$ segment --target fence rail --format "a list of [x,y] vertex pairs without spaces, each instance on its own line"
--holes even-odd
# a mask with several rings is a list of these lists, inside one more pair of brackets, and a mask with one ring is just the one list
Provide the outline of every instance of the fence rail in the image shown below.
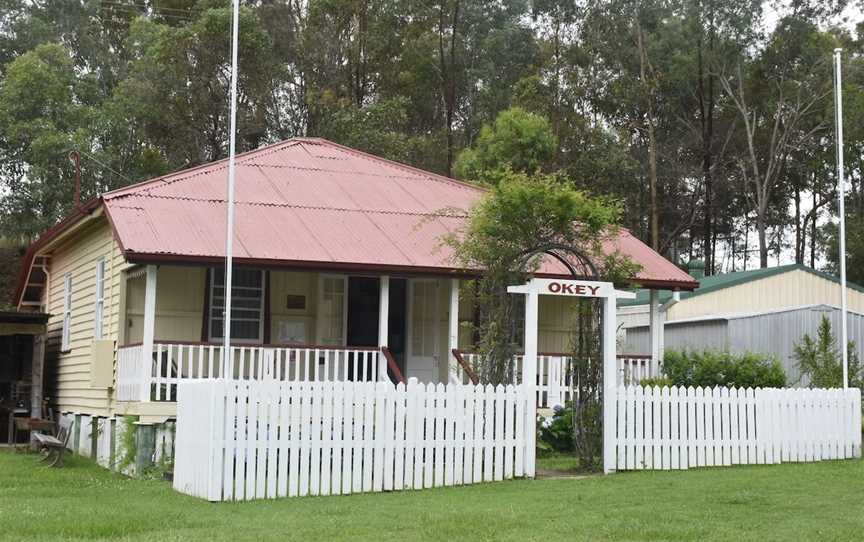
[[334,347],[291,347],[233,346],[229,368],[224,360],[224,346],[212,344],[195,344],[160,342],[154,344],[151,363],[145,363],[142,345],[125,346],[118,349],[118,401],[177,401],[178,383],[185,381],[227,377],[237,380],[316,382],[339,381],[382,381],[388,379],[387,361],[378,348]]
[[[572,376],[569,366],[572,357],[558,353],[540,353],[537,357],[537,408],[551,408],[557,405],[563,405],[571,399],[571,390]],[[659,376],[659,372],[649,356],[624,354],[617,357],[619,379],[618,386],[636,384],[645,378]],[[514,357],[514,371],[512,384],[521,384],[523,355],[519,354]],[[477,367],[480,360],[480,354],[458,351],[462,358],[470,367]],[[456,364],[456,380],[463,383],[470,383],[469,375],[461,365]]]
[[614,444],[617,470],[658,469],[686,469],[696,467],[747,464],[765,464],[861,457],[861,397],[859,389],[766,389],[647,387],[618,388],[615,399],[616,421]]
[[409,384],[333,382],[182,381],[179,389],[174,488],[184,493],[216,501],[425,488],[473,483],[534,475],[534,453],[525,446],[534,425],[528,401],[520,386],[421,385],[412,379]]

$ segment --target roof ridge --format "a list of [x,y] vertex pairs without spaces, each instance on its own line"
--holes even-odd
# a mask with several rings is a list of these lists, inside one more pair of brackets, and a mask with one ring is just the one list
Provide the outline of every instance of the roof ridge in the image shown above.
[[[317,210],[327,210],[345,212],[373,213],[382,214],[417,216],[467,218],[469,215],[467,211],[463,213],[448,213],[439,212],[448,208],[425,212],[419,212],[385,209],[334,207],[319,205],[304,205],[288,203],[247,201],[241,201],[235,200],[235,205],[271,207]],[[227,200],[214,198],[199,198],[187,196],[180,196],[145,194],[129,194],[122,197],[136,197],[208,203],[215,203],[224,204]],[[128,208],[144,208],[132,205],[124,205],[117,201],[116,206]]]
[[373,162],[382,162],[399,169],[403,169],[419,175],[422,177],[439,182],[456,185],[457,187],[464,188],[481,192],[488,192],[488,189],[481,186],[424,170],[405,164],[345,146],[323,138],[302,138],[306,141],[330,146]]
[[[102,198],[110,199],[136,193],[140,190],[144,189],[161,181],[166,185],[189,179],[205,172],[199,171],[206,168],[219,170],[228,167],[229,158],[227,157],[169,173],[137,183],[103,193]],[[253,155],[266,155],[300,143],[302,138],[290,138],[262,147],[254,149],[235,155],[235,163],[238,158],[243,160]]]

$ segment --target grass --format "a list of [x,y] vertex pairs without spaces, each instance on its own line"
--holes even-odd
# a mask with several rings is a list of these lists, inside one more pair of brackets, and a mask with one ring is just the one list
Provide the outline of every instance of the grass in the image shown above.
[[642,472],[574,479],[527,480],[431,490],[241,503],[209,503],[174,493],[167,482],[131,480],[104,470],[79,457],[71,457],[63,469],[48,469],[38,466],[33,455],[0,453],[0,540],[371,540],[381,541],[442,540],[736,540],[861,540],[864,536],[864,461],[854,461],[707,469],[678,472]]

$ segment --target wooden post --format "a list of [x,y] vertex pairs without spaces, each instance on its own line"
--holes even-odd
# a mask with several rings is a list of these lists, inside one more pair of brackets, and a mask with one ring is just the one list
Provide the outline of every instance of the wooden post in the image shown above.
[[533,478],[535,475],[536,435],[535,427],[536,423],[537,398],[536,389],[538,338],[538,312],[539,296],[536,291],[530,291],[525,294],[525,354],[523,359],[522,382],[527,398],[526,443],[525,464],[525,476]]
[[31,374],[31,417],[36,418],[42,418],[43,388],[44,361],[45,351],[45,338],[44,334],[37,334],[33,336],[33,344]]
[[389,322],[389,284],[390,286],[389,276],[380,276],[379,316],[378,347],[388,346]]
[[140,401],[150,401],[150,380],[152,373],[154,335],[155,331],[156,295],[157,283],[157,274],[158,268],[154,265],[148,265],[146,268],[146,276],[143,331],[142,350],[141,394]]
[[379,310],[379,319],[378,342],[379,350],[378,357],[379,379],[386,379],[388,364],[382,348],[389,346],[389,288],[390,284],[389,277],[385,275],[380,277]]
[[615,439],[616,417],[616,392],[618,377],[618,372],[616,356],[616,297],[614,295],[603,298],[602,331],[603,379],[603,463],[604,473],[608,474],[615,471]]
[[153,455],[155,451],[156,439],[156,427],[152,424],[135,422],[136,437],[135,438],[136,445],[135,456],[135,476],[142,476],[147,469],[153,465]]
[[459,278],[452,278],[450,286],[450,301],[448,329],[448,347],[449,371],[450,382],[457,381],[457,362],[453,353],[458,347],[459,305]]

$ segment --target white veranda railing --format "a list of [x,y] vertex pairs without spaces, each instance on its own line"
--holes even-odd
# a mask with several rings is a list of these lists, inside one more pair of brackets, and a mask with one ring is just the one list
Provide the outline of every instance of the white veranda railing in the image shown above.
[[152,360],[144,360],[142,344],[118,348],[117,399],[121,401],[177,401],[177,384],[182,381],[217,378],[227,378],[239,380],[308,382],[347,381],[389,381],[386,359],[377,347],[275,346],[232,346],[231,367],[227,366],[222,345],[160,342],[154,344]]

